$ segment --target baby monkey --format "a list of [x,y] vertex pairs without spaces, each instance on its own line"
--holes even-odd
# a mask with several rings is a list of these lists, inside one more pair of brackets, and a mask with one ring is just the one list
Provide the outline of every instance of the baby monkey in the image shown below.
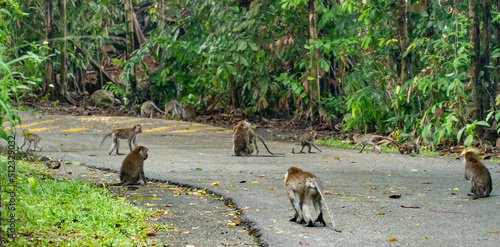
[[402,154],[408,153],[408,154],[412,153],[412,151],[417,154],[419,154],[419,149],[417,143],[413,141],[409,142],[407,142],[403,144],[399,147],[399,151],[401,155]]
[[[28,143],[28,147],[26,151],[36,151],[36,148],[39,147],[38,145],[41,139],[39,135],[32,133],[30,133],[28,129],[23,129],[23,133],[24,139],[23,145],[19,148],[22,150],[27,141]],[[30,148],[32,141],[34,144],[34,146],[32,150],[30,150]],[[42,151],[42,147],[39,148],[41,149],[37,152],[41,152]]]
[[372,145],[373,147],[373,151],[378,150],[380,154],[381,152],[381,148],[377,146],[377,139],[379,138],[386,139],[391,141],[395,141],[394,140],[383,136],[378,135],[366,134],[360,135],[362,134],[357,133],[355,134],[354,134],[353,138],[356,143],[356,145],[351,149],[355,149],[358,145],[362,145],[362,150],[361,148],[360,154],[364,149],[366,144]]
[[488,169],[479,159],[475,153],[471,150],[466,150],[460,155],[465,155],[464,164],[465,162],[465,176],[466,180],[471,180],[471,189],[468,195],[474,200],[478,198],[488,197],[492,190],[492,181],[490,173]]
[[[331,220],[333,226],[335,227],[335,223],[327,205],[323,189],[320,181],[318,177],[311,173],[303,171],[302,169],[295,167],[290,167],[284,177],[284,185],[285,191],[295,211],[295,216],[289,221],[300,223],[300,224],[305,223],[307,227],[313,227],[316,222],[318,222],[324,226],[326,226],[323,216],[321,204],[321,199],[324,202]],[[310,211],[313,206],[317,211],[315,217],[313,218]],[[340,230],[334,229],[338,231]]]
[[303,146],[302,147],[300,151],[300,153],[303,153],[303,149],[307,146],[308,147],[308,151],[309,153],[313,153],[315,152],[311,152],[311,146],[312,146],[318,150],[318,151],[323,152],[315,145],[315,141],[318,134],[315,130],[311,131],[302,135],[299,140],[300,143],[295,144],[292,148],[292,153],[295,153],[294,150],[295,147],[299,145]]
[[234,130],[233,137],[233,149],[235,156],[246,156],[251,154],[251,150],[249,146],[250,142],[249,135],[249,130],[251,129],[251,125],[248,121],[244,120],[242,120],[232,129]]

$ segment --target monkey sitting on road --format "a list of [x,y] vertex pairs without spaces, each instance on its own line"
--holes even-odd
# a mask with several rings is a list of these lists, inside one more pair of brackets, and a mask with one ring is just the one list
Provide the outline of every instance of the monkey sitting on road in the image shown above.
[[127,155],[123,161],[119,174],[120,179],[120,183],[116,184],[112,184],[115,186],[138,185],[146,185],[147,183],[146,178],[144,172],[144,162],[148,157],[147,148],[143,146],[138,146]]
[[465,155],[464,164],[465,162],[465,172],[464,172],[466,180],[471,180],[471,189],[468,195],[474,200],[478,198],[488,197],[492,190],[492,181],[490,173],[488,169],[479,159],[475,153],[471,150],[464,150],[461,155]]
[[248,121],[244,120],[242,120],[232,129],[234,130],[233,137],[233,149],[235,156],[246,156],[251,154],[251,150],[249,146],[250,142],[249,137],[249,130],[251,129],[251,125]]
[[[304,223],[309,227],[313,227],[316,222],[318,222],[324,226],[326,226],[323,216],[321,204],[321,199],[324,202],[331,220],[332,225],[335,227],[335,223],[327,205],[323,189],[319,178],[313,174],[302,170],[296,167],[290,167],[284,177],[284,183],[285,191],[295,211],[294,217],[290,220],[291,222]],[[310,211],[313,206],[317,210],[316,217],[313,218]]]
[[132,151],[132,141],[134,145],[134,147],[137,147],[136,139],[136,135],[140,133],[142,133],[142,129],[141,125],[135,125],[131,128],[117,129],[114,130],[110,133],[104,136],[102,140],[101,144],[96,154],[89,156],[96,156],[97,154],[101,149],[104,142],[107,137],[111,137],[112,141],[111,149],[108,155],[112,155],[112,153],[115,149],[116,147],[116,155],[124,155],[120,153],[119,152],[119,139],[127,139],[130,151]]
[[308,147],[308,151],[309,153],[313,153],[315,152],[311,152],[311,145],[319,151],[322,152],[315,144],[315,140],[317,136],[318,135],[316,131],[311,131],[308,133],[306,133],[301,136],[299,140],[299,143],[295,144],[292,148],[292,153],[296,153],[294,151],[295,146],[301,145],[302,147],[300,151],[300,153],[303,153],[303,149],[307,146]]
[[141,113],[140,111],[141,118],[146,118],[148,117],[152,119],[155,111],[155,109],[160,112],[162,113],[166,113],[165,112],[159,109],[153,101],[145,101],[141,106]]
[[362,150],[361,148],[360,154],[364,149],[366,144],[369,144],[373,146],[373,151],[378,150],[379,150],[379,153],[381,153],[381,148],[377,146],[377,142],[376,139],[379,138],[386,139],[391,141],[395,141],[394,140],[383,136],[378,135],[366,134],[360,135],[362,134],[357,133],[355,134],[354,134],[353,138],[356,143],[356,145],[351,149],[355,149],[358,145],[362,145]]
[[188,121],[195,121],[196,119],[196,112],[194,106],[186,102],[182,102],[180,103],[183,110],[182,111],[182,116],[183,120]]
[[407,142],[403,144],[399,147],[399,152],[402,154],[408,153],[409,155],[413,151],[417,154],[419,154],[419,149],[417,143],[413,141],[409,142]]
[[[41,139],[39,135],[32,133],[30,133],[28,129],[23,129],[23,133],[24,139],[23,145],[19,148],[22,150],[27,141],[28,143],[28,147],[26,151],[36,151],[36,148],[39,147],[38,145]],[[32,141],[34,144],[34,146],[32,150],[30,150],[30,148]],[[39,148],[41,149],[37,152],[41,152],[42,151],[42,147]]]

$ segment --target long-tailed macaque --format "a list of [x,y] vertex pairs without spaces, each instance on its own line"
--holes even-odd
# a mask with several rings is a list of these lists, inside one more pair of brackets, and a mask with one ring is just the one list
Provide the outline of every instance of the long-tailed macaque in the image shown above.
[[132,142],[134,145],[134,147],[137,147],[136,139],[136,135],[140,133],[142,133],[142,129],[141,125],[137,124],[130,128],[116,129],[114,130],[110,133],[104,136],[102,140],[101,144],[96,154],[90,156],[95,156],[101,149],[104,142],[107,137],[111,137],[112,141],[111,150],[110,148],[109,155],[112,155],[112,153],[116,148],[116,155],[124,155],[120,153],[119,152],[119,139],[127,139],[130,151],[132,151]]
[[303,153],[303,149],[307,146],[308,147],[308,151],[309,153],[313,153],[315,152],[311,152],[311,146],[312,146],[318,150],[318,151],[323,152],[315,145],[315,141],[317,136],[318,135],[316,131],[311,131],[309,132],[304,134],[300,137],[299,142],[292,147],[292,153],[296,153],[294,151],[295,146],[301,145],[302,147],[300,151],[300,153]]
[[407,142],[403,144],[399,147],[399,152],[402,154],[408,153],[408,154],[412,153],[412,151],[416,153],[417,154],[419,154],[419,149],[417,143],[413,141],[409,142]]
[[148,157],[147,148],[143,146],[138,146],[128,154],[123,161],[119,174],[120,179],[120,183],[115,185],[127,186],[125,185],[146,185],[147,183],[146,178],[144,172],[144,162]]
[[141,113],[140,111],[141,118],[146,118],[148,117],[152,119],[155,111],[155,109],[160,112],[162,113],[166,113],[165,112],[158,108],[154,102],[152,101],[145,101],[141,106]]
[[[38,147],[41,149],[37,152],[41,152],[42,151],[42,147],[39,147],[38,145],[41,139],[39,135],[32,133],[30,133],[28,129],[23,129],[23,133],[24,139],[23,145],[19,148],[22,150],[27,141],[28,143],[28,147],[26,151],[36,151],[37,146]],[[34,146],[32,150],[30,150],[30,148],[32,141],[34,144]]]
[[181,102],[181,104],[183,111],[182,118],[186,121],[195,121],[196,119],[196,112],[194,106],[186,102]]
[[251,154],[251,150],[249,146],[250,142],[249,137],[249,130],[251,129],[251,125],[248,121],[244,120],[242,120],[232,129],[234,130],[233,137],[233,149],[235,156],[245,156]]
[[488,197],[492,190],[492,181],[490,173],[488,169],[479,159],[475,153],[471,150],[466,150],[460,155],[465,155],[464,164],[465,162],[465,172],[464,172],[466,180],[471,180],[471,189],[469,195],[473,200],[479,198]]
[[372,145],[373,147],[373,151],[378,150],[380,154],[381,152],[381,148],[377,146],[377,142],[376,139],[379,138],[386,139],[391,141],[395,141],[394,140],[383,136],[378,135],[366,134],[360,135],[362,134],[357,133],[355,134],[354,134],[353,138],[356,143],[356,145],[351,149],[355,149],[358,145],[362,145],[362,150],[361,148],[360,154],[364,149],[366,144]]
[[183,115],[185,115],[184,110],[180,103],[175,99],[173,99],[165,104],[165,118],[167,119],[168,114],[171,112],[172,112],[171,119],[174,120],[176,115],[178,118],[179,119],[183,118]]
[[[324,202],[331,220],[332,225],[335,226],[332,215],[329,210],[321,183],[318,177],[311,173],[303,171],[302,169],[295,167],[290,167],[284,177],[284,185],[285,191],[295,211],[295,216],[289,221],[300,223],[306,223],[306,226],[311,227],[317,222],[326,226],[323,216],[321,204],[321,199]],[[316,210],[316,217],[312,217],[311,212],[311,206]]]

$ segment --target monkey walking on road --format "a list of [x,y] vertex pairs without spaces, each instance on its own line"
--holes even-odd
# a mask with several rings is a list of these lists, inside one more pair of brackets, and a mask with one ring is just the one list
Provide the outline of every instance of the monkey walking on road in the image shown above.
[[400,154],[404,154],[406,153],[411,154],[412,152],[412,151],[417,154],[419,154],[419,149],[417,143],[413,141],[409,142],[407,142],[403,144],[399,147],[399,150]]
[[160,112],[165,114],[165,112],[158,108],[154,102],[152,101],[146,101],[141,105],[141,109],[140,112],[141,118],[153,118],[153,117],[155,110],[155,109]]
[[362,145],[362,150],[361,148],[360,154],[364,149],[366,144],[372,145],[373,147],[373,151],[378,150],[380,154],[381,152],[381,148],[377,146],[377,144],[376,139],[379,138],[388,139],[386,140],[394,141],[393,139],[378,135],[366,134],[360,135],[362,134],[357,133],[355,134],[354,134],[353,138],[356,143],[356,145],[351,149],[355,149],[358,145]]
[[89,156],[96,156],[97,154],[101,149],[104,142],[107,137],[111,137],[112,141],[111,150],[109,151],[109,155],[112,155],[112,153],[116,148],[116,155],[124,155],[120,153],[119,152],[119,139],[127,139],[130,151],[132,151],[132,141],[134,145],[134,147],[137,147],[136,139],[136,135],[140,133],[142,133],[142,129],[141,125],[134,125],[134,126],[130,128],[118,129],[113,130],[112,132],[104,136],[102,140],[101,144],[96,154]]
[[[41,148],[37,151],[40,152],[42,151],[42,147],[39,147],[38,145],[41,139],[39,135],[32,133],[30,133],[28,129],[23,129],[23,133],[24,139],[23,145],[19,148],[22,150],[27,141],[28,143],[28,147],[26,151],[28,152],[31,151],[36,151],[37,146],[38,147]],[[32,141],[34,144],[34,146],[32,150],[30,150],[30,148]]]
[[307,146],[308,147],[308,151],[309,153],[313,153],[315,152],[311,152],[311,145],[319,151],[322,152],[315,144],[315,140],[317,136],[318,135],[316,131],[312,131],[302,135],[299,140],[299,143],[295,144],[292,148],[292,153],[294,153],[295,155],[294,149],[296,146],[301,145],[302,147],[300,151],[300,153],[303,153],[303,149]]
[[[316,222],[318,222],[324,226],[326,226],[323,216],[321,204],[321,199],[325,204],[334,230],[340,232],[340,230],[336,229],[334,220],[328,206],[321,183],[318,177],[311,173],[303,171],[302,169],[295,167],[290,167],[284,177],[284,185],[285,191],[295,211],[295,216],[289,221],[298,223],[300,224],[305,223],[307,227],[313,227]],[[312,207],[317,210],[316,217],[312,217],[311,212]]]
[[257,145],[257,138],[262,142],[266,149],[271,155],[252,155],[252,157],[283,157],[285,154],[275,154],[270,151],[265,143],[255,132],[251,127],[251,124],[246,120],[241,120],[233,129],[234,133],[233,134],[233,150],[236,156],[247,156],[251,155],[252,151],[249,145],[253,143],[258,154],[259,151]]

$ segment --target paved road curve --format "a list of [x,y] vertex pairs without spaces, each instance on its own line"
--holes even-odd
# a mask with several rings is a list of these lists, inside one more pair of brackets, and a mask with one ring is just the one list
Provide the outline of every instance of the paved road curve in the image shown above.
[[[259,232],[262,242],[269,246],[301,246],[307,244],[311,246],[500,246],[500,168],[498,163],[485,162],[491,173],[494,183],[492,197],[471,201],[466,198],[471,184],[465,180],[463,160],[419,155],[415,157],[393,153],[372,154],[371,149],[361,154],[356,151],[322,146],[323,153],[294,155],[290,153],[293,143],[267,141],[269,148],[275,152],[286,153],[286,157],[232,157],[232,131],[216,127],[187,122],[123,117],[94,117],[44,116],[40,118],[28,113],[21,113],[24,122],[21,128],[27,128],[42,136],[43,154],[80,162],[85,165],[118,170],[124,156],[107,156],[111,141],[106,141],[99,155],[92,157],[106,132],[122,127],[128,127],[134,124],[143,124],[144,132],[138,138],[138,143],[149,148],[150,157],[145,164],[147,177],[210,190],[233,200],[238,207],[243,208],[244,216]],[[336,222],[343,233],[335,233],[331,227],[306,228],[288,221],[293,214],[290,204],[283,191],[283,175],[290,166],[296,166],[319,176],[327,193],[327,200]],[[390,194],[401,194],[401,199],[389,199]],[[121,144],[121,152],[129,152],[123,140]],[[219,186],[209,186],[217,181]],[[390,241],[393,237],[398,241]]]

